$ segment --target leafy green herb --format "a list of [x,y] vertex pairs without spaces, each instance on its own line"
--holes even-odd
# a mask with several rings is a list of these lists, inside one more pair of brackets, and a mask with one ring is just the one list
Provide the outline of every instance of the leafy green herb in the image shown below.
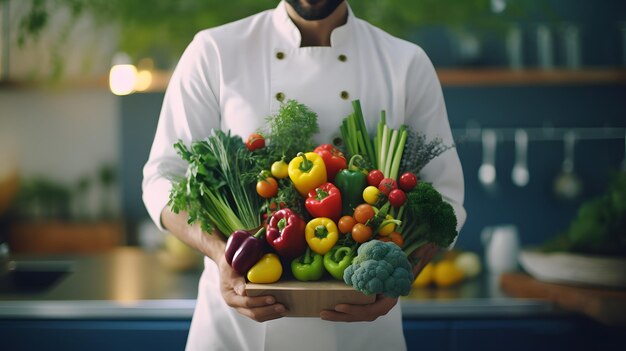
[[193,142],[189,149],[180,140],[174,146],[181,157],[188,162],[188,167],[185,177],[173,180],[173,186],[168,204],[174,212],[187,211],[189,224],[199,222],[203,230],[209,233],[215,228],[228,237],[233,231],[240,229],[250,229],[260,227],[260,216],[261,200],[254,195],[254,181],[241,176],[245,173],[256,167],[255,161],[248,157],[249,153],[240,152],[246,148],[240,137],[227,134],[221,131],[213,131],[211,135],[204,140]]
[[267,124],[265,130],[260,131],[269,139],[268,151],[272,157],[271,162],[280,159],[284,157],[287,162],[296,156],[297,152],[305,150],[312,150],[315,146],[313,139],[314,135],[319,132],[319,127],[316,113],[312,111],[305,105],[293,100],[289,100],[282,104],[277,114],[267,118]]
[[411,172],[417,175],[422,169],[426,165],[433,159],[449,149],[454,148],[454,145],[445,145],[440,138],[436,138],[430,141],[426,141],[426,135],[412,130],[408,130],[408,134],[402,157],[400,164],[400,174],[407,172]]

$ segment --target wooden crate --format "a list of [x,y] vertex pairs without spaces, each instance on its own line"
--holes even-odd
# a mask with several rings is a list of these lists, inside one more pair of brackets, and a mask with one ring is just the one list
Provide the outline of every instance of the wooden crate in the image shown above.
[[345,282],[334,280],[328,280],[313,282],[304,282],[294,280],[282,281],[271,284],[261,284],[247,283],[246,288],[247,296],[273,295],[278,302],[285,305],[289,311],[287,315],[291,317],[319,317],[321,311],[326,309],[331,310],[338,304],[342,303],[359,304],[365,304],[374,303],[376,295],[367,296],[344,283]]
[[52,221],[50,222],[37,222],[15,223],[11,228],[9,242],[12,252],[19,253],[83,253],[102,252],[123,244],[124,232],[124,224],[119,222],[98,222],[90,223]]

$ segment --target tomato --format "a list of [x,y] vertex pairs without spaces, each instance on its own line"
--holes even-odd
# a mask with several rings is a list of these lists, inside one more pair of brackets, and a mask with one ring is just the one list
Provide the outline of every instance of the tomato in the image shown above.
[[[391,234],[395,229],[396,228],[396,224],[392,222],[379,227],[378,230],[378,234],[382,236],[386,236]],[[392,216],[388,214],[387,216],[386,214],[385,220],[393,220]]]
[[363,243],[367,241],[371,238],[373,233],[371,228],[361,223],[357,223],[353,228],[351,233],[352,239],[356,241],[358,243]]
[[263,136],[259,134],[255,133],[249,135],[248,139],[246,141],[246,146],[250,152],[265,147],[265,140]]
[[258,181],[256,185],[256,190],[259,195],[264,198],[271,198],[277,195],[278,189],[278,184],[276,180],[272,177],[267,177]]
[[361,204],[355,208],[354,215],[354,219],[359,223],[364,224],[375,215],[375,212],[372,206],[368,204]]
[[389,202],[394,208],[398,208],[403,205],[406,201],[407,197],[403,190],[397,189],[395,189],[390,192],[388,196]]
[[374,169],[368,173],[367,179],[368,185],[372,186],[377,187],[384,178],[383,172],[377,169]]
[[350,233],[357,222],[356,221],[353,216],[344,216],[339,219],[338,223],[338,227],[339,231],[343,234]]
[[384,178],[380,183],[378,186],[379,191],[382,193],[387,197],[392,190],[397,189],[397,184],[395,180],[391,178]]
[[405,172],[407,173],[402,174],[398,182],[399,188],[407,192],[411,190],[416,186],[418,181],[416,175],[410,172]]
[[271,174],[275,177],[279,179],[287,178],[288,174],[288,164],[283,160],[278,160],[280,161],[275,161],[271,166]]
[[369,186],[364,189],[363,194],[363,198],[365,202],[371,205],[375,205],[378,200],[378,199],[380,192],[375,186]]
[[401,248],[402,248],[404,244],[404,240],[402,235],[398,232],[392,232],[389,236],[390,240],[400,247]]

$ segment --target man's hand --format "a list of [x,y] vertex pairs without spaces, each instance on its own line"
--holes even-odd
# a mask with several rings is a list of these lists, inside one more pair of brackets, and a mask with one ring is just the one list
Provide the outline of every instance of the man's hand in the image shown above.
[[248,297],[245,293],[245,278],[239,274],[226,262],[225,258],[221,257],[217,262],[220,273],[221,292],[226,304],[235,309],[241,314],[254,320],[260,322],[284,317],[287,311],[285,307],[281,304],[277,304],[273,296],[269,296]]
[[382,296],[382,295],[378,294],[374,303],[363,305],[341,304],[337,305],[334,310],[325,310],[320,313],[320,317],[325,320],[334,321],[350,322],[369,321],[374,321],[379,317],[385,315],[395,306],[399,299]]

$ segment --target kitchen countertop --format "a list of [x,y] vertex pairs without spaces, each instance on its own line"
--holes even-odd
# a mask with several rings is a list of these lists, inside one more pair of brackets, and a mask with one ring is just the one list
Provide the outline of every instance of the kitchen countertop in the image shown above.
[[[167,268],[156,253],[149,253],[136,248],[123,247],[101,255],[50,257],[14,257],[18,260],[41,260],[71,262],[73,271],[51,288],[41,293],[24,293],[18,294],[0,293],[0,319],[18,318],[89,319],[190,319],[193,313],[200,270],[177,272]],[[401,299],[402,314],[406,318],[473,318],[554,316],[565,313],[554,304],[541,300],[515,298],[509,297],[500,290],[497,277],[481,276],[453,288],[445,289],[426,288],[413,290],[410,295]]]

